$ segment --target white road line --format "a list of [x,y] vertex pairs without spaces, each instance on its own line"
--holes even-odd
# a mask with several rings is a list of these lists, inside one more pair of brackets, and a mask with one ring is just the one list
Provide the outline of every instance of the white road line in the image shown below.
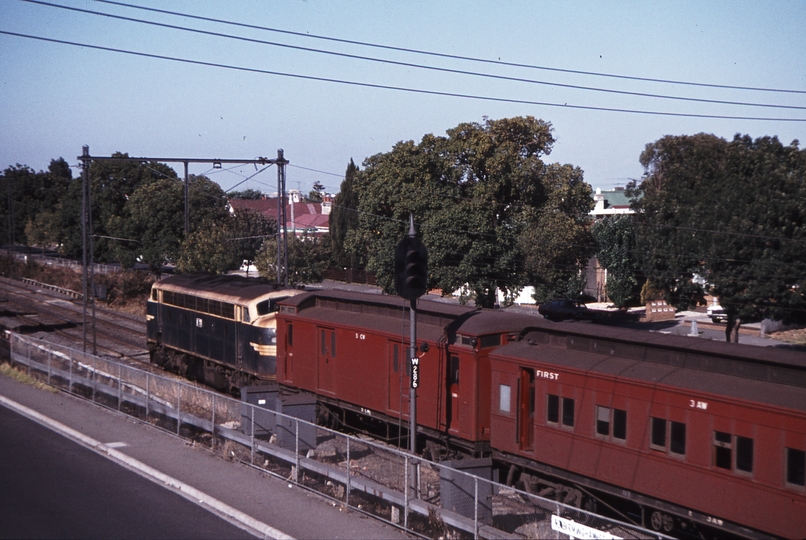
[[205,506],[226,518],[231,522],[251,533],[256,533],[270,539],[281,540],[294,540],[294,538],[196,489],[114,449],[119,443],[104,444],[89,437],[36,411],[0,395],[0,404],[68,438],[73,440],[159,484],[172,488],[178,491],[180,495],[193,502]]

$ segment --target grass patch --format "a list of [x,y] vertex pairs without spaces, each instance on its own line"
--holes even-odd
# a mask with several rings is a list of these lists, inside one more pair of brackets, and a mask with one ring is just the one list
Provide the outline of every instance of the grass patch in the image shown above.
[[30,376],[26,373],[12,366],[7,362],[3,362],[0,366],[0,374],[16,380],[23,383],[34,387],[38,389],[44,390],[56,393],[57,389],[42,382]]
[[806,328],[802,328],[800,329],[796,329],[777,332],[770,334],[772,338],[789,343],[799,345],[806,345]]

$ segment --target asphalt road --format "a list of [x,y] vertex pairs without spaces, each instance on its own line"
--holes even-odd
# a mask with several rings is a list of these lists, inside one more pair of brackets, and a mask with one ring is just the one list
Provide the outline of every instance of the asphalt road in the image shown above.
[[[222,458],[152,426],[62,392],[42,391],[0,374],[0,538],[245,538],[258,531],[270,538],[396,539],[411,538],[407,533],[361,514],[341,507],[324,498],[245,465]],[[226,523],[218,514],[230,513]],[[21,410],[36,423],[14,411]]]
[[0,430],[3,442],[0,449],[0,538],[116,538],[229,539],[254,537],[179,495],[120,466],[92,451],[4,407],[0,407]]

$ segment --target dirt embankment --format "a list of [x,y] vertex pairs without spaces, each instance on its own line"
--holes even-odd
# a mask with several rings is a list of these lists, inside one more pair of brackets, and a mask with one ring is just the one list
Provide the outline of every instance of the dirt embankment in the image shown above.
[[[136,315],[145,317],[145,306],[154,278],[150,272],[122,270],[118,272],[95,274],[94,278],[95,284],[103,286],[95,288],[105,288],[105,298],[97,298],[98,304],[102,306]],[[27,263],[8,256],[2,256],[0,260],[0,275],[14,279],[28,278],[78,292],[82,292],[82,271],[76,269],[39,263],[29,259]]]

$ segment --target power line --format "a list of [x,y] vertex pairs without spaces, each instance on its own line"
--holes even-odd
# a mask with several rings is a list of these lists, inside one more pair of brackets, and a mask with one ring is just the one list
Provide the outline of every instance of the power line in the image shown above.
[[801,122],[806,122],[806,118],[784,118],[683,113],[568,104],[569,103],[556,103],[448,92],[363,82],[275,71],[168,56],[77,42],[0,30],[0,34],[60,44],[131,55],[148,58],[166,60],[182,63],[261,74],[270,75],[369,88],[392,90],[419,94],[487,101],[582,110],[676,117],[756,121]]
[[400,47],[292,31],[213,18],[136,5],[110,0],[96,0],[97,2],[176,16],[246,28],[254,29],[294,36],[395,51],[424,55],[449,59],[483,63],[487,64],[547,71],[618,79],[711,88],[797,94],[806,94],[806,90],[781,89],[707,83],[633,76],[587,71],[558,68],[528,64],[450,54],[431,51]]
[[455,74],[555,87],[637,97],[642,97],[701,103],[796,110],[806,110],[803,106],[757,103],[665,95],[569,84],[552,82],[464,70],[439,67],[351,54],[319,49],[298,46],[197,29],[117,15],[79,8],[55,4],[39,0],[23,0],[29,3],[83,13],[187,32],[253,43],[360,60],[398,66]]

